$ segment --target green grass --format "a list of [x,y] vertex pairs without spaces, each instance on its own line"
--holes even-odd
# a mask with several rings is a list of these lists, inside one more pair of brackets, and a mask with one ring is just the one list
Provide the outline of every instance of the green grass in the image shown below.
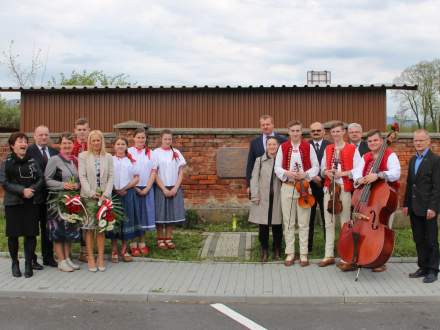
[[[406,228],[404,229],[395,229],[395,244],[393,253],[393,257],[415,257],[416,253],[415,244],[412,238],[412,232],[410,228]],[[311,259],[320,259],[324,257],[324,253],[325,243],[321,227],[318,226],[315,231],[314,238],[313,250],[310,256]],[[256,262],[260,260],[261,251],[258,239],[252,247],[251,256],[251,261]],[[298,236],[296,236],[295,243],[295,251],[299,253]],[[336,241],[339,235],[338,230],[336,230]],[[269,246],[272,247],[272,238],[270,238]],[[272,256],[269,252],[269,261],[272,261]],[[282,253],[284,250],[284,241],[283,246]],[[335,247],[336,249],[336,242]]]
[[[177,248],[174,250],[161,250],[156,247],[156,232],[148,232],[146,235],[146,242],[150,249],[149,258],[188,261],[197,261],[201,260],[199,254],[202,247],[204,238],[202,232],[225,232],[232,231],[232,227],[231,223],[202,223],[197,220],[193,220],[190,225],[176,228],[173,239]],[[393,256],[398,257],[412,257],[416,256],[415,244],[413,243],[411,228],[405,229],[395,229],[396,236]],[[321,227],[317,226],[315,231],[313,249],[311,254],[311,258],[316,259],[322,258],[324,253],[324,241]],[[250,224],[245,217],[238,217],[237,226],[236,231],[257,231],[258,227],[254,224]],[[3,217],[0,217],[0,251],[7,252],[7,239],[5,236],[5,221]],[[257,239],[251,250],[251,261],[255,262],[260,260],[260,246]],[[111,248],[111,244],[110,240],[106,240],[106,253],[110,254]],[[79,253],[79,243],[75,243],[72,248],[74,254]],[[40,245],[38,236],[37,253],[40,253]],[[295,251],[299,251],[297,238]],[[21,252],[24,245],[20,242]],[[239,259],[232,259],[229,261],[236,261]],[[273,243],[270,241],[269,247]],[[270,260],[272,258],[270,253]]]

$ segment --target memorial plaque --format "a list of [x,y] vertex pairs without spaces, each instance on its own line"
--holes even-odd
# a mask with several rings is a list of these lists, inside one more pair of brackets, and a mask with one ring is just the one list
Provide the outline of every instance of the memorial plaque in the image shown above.
[[246,178],[246,168],[248,153],[248,148],[238,147],[224,147],[217,150],[216,164],[217,172],[217,176],[221,178]]

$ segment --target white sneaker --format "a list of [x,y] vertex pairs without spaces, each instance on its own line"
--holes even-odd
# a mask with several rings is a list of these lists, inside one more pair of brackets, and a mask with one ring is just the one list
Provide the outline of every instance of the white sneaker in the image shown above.
[[80,268],[80,266],[79,265],[74,263],[70,258],[67,258],[65,259],[68,265],[75,270],[79,270]]
[[66,262],[68,261],[64,260],[60,262],[58,262],[58,268],[60,271],[67,272],[72,272],[75,270]]

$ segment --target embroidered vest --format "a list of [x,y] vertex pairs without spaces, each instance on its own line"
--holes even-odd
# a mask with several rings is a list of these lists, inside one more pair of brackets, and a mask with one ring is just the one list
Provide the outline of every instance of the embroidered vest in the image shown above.
[[[299,150],[303,168],[304,173],[305,172],[311,168],[310,151],[310,145],[307,141],[303,140],[302,139],[299,146]],[[290,164],[293,147],[290,140],[287,140],[289,141],[284,142],[281,146],[283,157],[282,165],[283,169],[289,171],[290,169]]]
[[[363,156],[365,164],[363,170],[363,176],[367,175],[370,171],[373,165],[375,160],[373,156],[373,155],[372,151],[368,152]],[[393,152],[391,148],[387,148],[385,151],[383,158],[379,166],[378,172],[382,172],[388,170],[387,166],[387,162],[389,157]],[[388,182],[389,185],[396,190],[398,190],[400,186],[400,182],[399,181],[396,181],[392,182]]]
[[[351,144],[346,143],[344,147],[340,152],[340,158],[342,172],[343,171],[353,170],[353,160],[356,149],[356,146]],[[335,149],[335,145],[332,144],[327,146],[325,151],[326,155],[326,169],[331,169],[333,165],[332,162]],[[344,191],[349,192],[353,192],[353,181],[349,177],[345,176],[342,178],[344,189]],[[329,187],[331,182],[330,178],[325,177],[324,184],[325,187]]]

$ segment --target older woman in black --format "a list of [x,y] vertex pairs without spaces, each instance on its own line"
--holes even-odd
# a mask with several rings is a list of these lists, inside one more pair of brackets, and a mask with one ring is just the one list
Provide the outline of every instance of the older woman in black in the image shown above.
[[26,151],[28,144],[28,138],[24,133],[16,132],[11,135],[8,142],[11,152],[2,164],[0,171],[0,183],[3,187],[5,191],[4,201],[6,222],[6,235],[8,238],[8,245],[10,256],[12,260],[12,276],[19,277],[22,275],[20,270],[18,258],[19,243],[18,238],[24,235],[25,267],[25,272],[24,274],[26,278],[33,276],[32,263],[36,245],[36,237],[39,233],[38,220],[38,204],[43,202],[42,190],[44,183],[44,179],[42,174],[36,165],[33,159],[26,156]]

